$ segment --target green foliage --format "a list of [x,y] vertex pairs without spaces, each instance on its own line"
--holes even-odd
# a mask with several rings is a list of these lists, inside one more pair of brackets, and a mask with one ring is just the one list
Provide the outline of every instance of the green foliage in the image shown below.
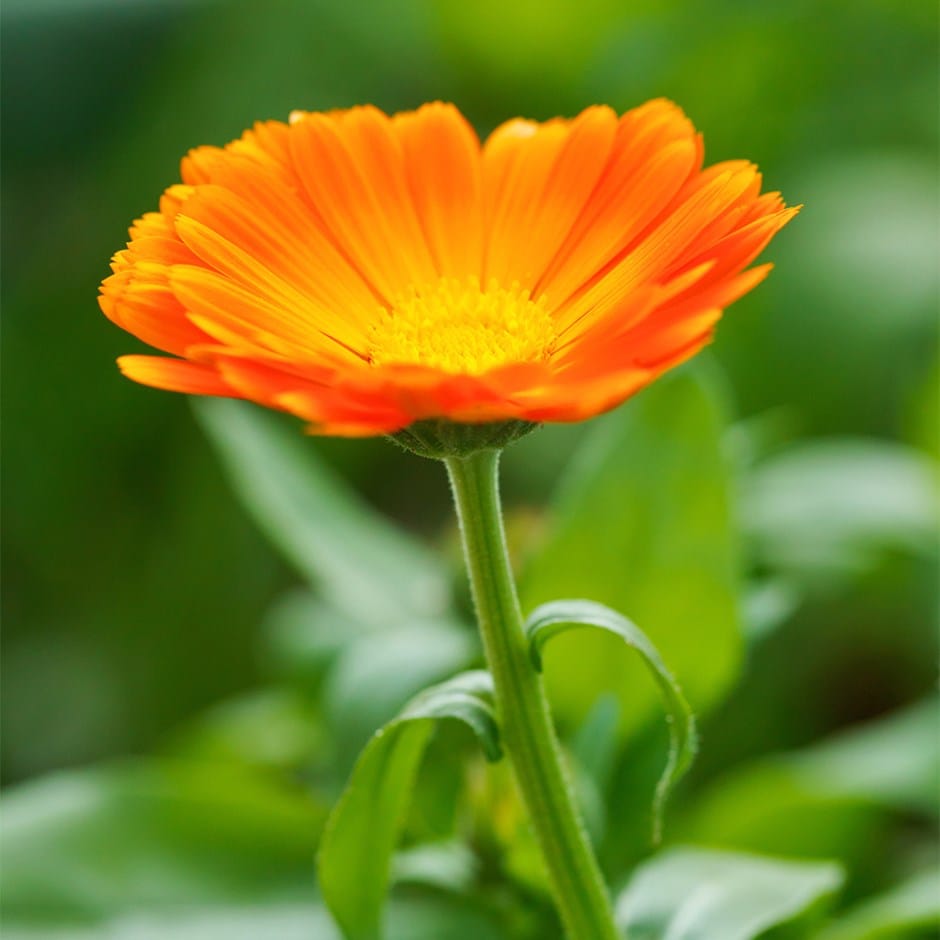
[[324,807],[300,789],[268,775],[220,764],[165,761],[140,761],[117,766],[62,773],[7,793],[0,826],[5,859],[2,874],[2,896],[5,927],[61,928],[86,926],[101,931],[110,921],[146,912],[154,916],[208,903],[249,904],[288,894],[303,899],[309,880],[310,850],[326,816]]
[[325,684],[323,695],[324,708],[341,748],[340,754],[343,765],[356,754],[375,729],[389,719],[407,699],[429,684],[440,681],[469,666],[480,652],[472,634],[456,626],[436,625],[415,626],[351,642],[339,656]]
[[325,730],[315,707],[294,689],[283,686],[273,686],[226,701],[209,709],[172,738],[172,753],[187,758],[244,766],[282,769],[303,767],[315,758],[324,746]]
[[705,843],[731,845],[758,851],[781,852],[815,856],[848,855],[866,831],[861,822],[875,810],[935,817],[940,811],[940,754],[937,747],[938,702],[932,697],[897,714],[849,731],[802,750],[751,763],[719,779],[697,802],[684,837]]
[[526,629],[531,645],[531,655],[536,668],[541,669],[545,643],[572,628],[590,627],[605,631],[619,638],[629,647],[638,653],[649,670],[661,693],[670,734],[670,748],[666,767],[657,786],[653,809],[653,838],[656,843],[661,839],[662,814],[670,792],[687,770],[696,753],[697,739],[694,717],[677,683],[648,637],[633,623],[609,608],[591,601],[577,600],[561,600],[541,605],[527,618]]
[[[80,937],[84,925],[106,923],[116,931],[174,930],[181,937],[231,929],[261,929],[274,938],[304,929],[330,938],[324,911],[310,903],[310,855],[323,812],[359,744],[423,684],[453,674],[479,654],[471,635],[457,621],[427,619],[430,607],[408,616],[406,579],[422,584],[424,549],[363,507],[303,448],[295,446],[270,416],[228,403],[212,403],[211,433],[242,474],[253,472],[248,504],[287,556],[311,545],[310,575],[319,593],[293,592],[276,607],[264,631],[276,680],[288,683],[214,709],[176,738],[172,749],[188,761],[210,760],[200,779],[192,763],[180,764],[157,802],[184,798],[194,778],[217,786],[183,826],[166,823],[166,813],[123,798],[123,777],[104,776],[104,817],[84,806],[72,813],[93,836],[72,837],[72,823],[45,836],[42,827],[57,818],[41,810],[19,829],[19,844],[29,846],[12,869],[12,889],[4,891],[4,919],[14,925],[44,925],[64,937]],[[447,810],[435,825],[458,841],[417,846],[393,863],[393,849],[412,824],[406,807],[415,798],[416,772],[438,718],[455,718],[474,729],[491,758],[498,755],[494,719],[478,674],[468,674],[420,695],[367,744],[320,844],[320,890],[348,937],[378,937],[390,879],[420,892],[417,897],[392,897],[383,937],[412,937],[469,924],[482,937],[508,929],[533,938],[544,930],[544,902],[526,896],[542,882],[531,848],[515,826],[478,834],[469,855]],[[936,704],[932,703],[810,749],[742,768],[686,807],[680,829],[700,843],[826,857],[860,851],[858,809],[933,813],[938,754],[930,741]],[[614,533],[599,498],[628,465],[629,439],[643,434],[646,474],[631,483],[636,505],[663,504],[678,493],[691,516],[721,505],[721,526],[700,530],[728,554],[727,479],[718,474],[720,425],[704,386],[686,374],[663,385],[664,391],[630,406],[629,434],[612,421],[598,430],[600,455],[574,490],[578,505],[608,538]],[[657,856],[639,869],[620,904],[640,931],[657,922],[657,897],[696,897],[687,879],[711,881],[697,866],[704,857],[721,884],[696,924],[708,937],[791,918],[832,887],[832,867],[689,851]],[[651,641],[630,622],[594,601],[543,604],[530,618],[534,662],[542,662],[542,647],[573,624],[590,624],[641,653],[667,703],[674,741],[656,806],[687,765],[693,739],[690,711]],[[636,803],[602,793],[619,746],[614,734],[622,702],[588,677],[580,689],[591,714],[573,741],[580,789],[598,839],[619,830],[622,815],[636,816]],[[262,852],[242,794],[248,780],[269,813],[278,810],[283,774],[315,770],[327,786],[297,800],[297,812],[310,814],[308,827],[258,822],[274,848]],[[366,623],[359,593],[365,589],[354,552],[375,525],[397,560],[378,574],[375,598],[390,596],[388,626],[380,633]],[[531,911],[512,927],[486,916],[487,869],[495,863],[514,886],[512,906]],[[890,539],[895,531],[861,523],[846,512],[843,528],[827,523],[834,544],[848,551]],[[715,474],[703,483],[683,471],[688,453],[703,448],[708,441]],[[60,877],[49,883],[45,864],[29,861],[49,843],[65,856]],[[326,558],[326,538],[307,524],[310,518],[341,534],[340,559]],[[446,803],[462,785],[459,774],[422,791]],[[784,512],[759,528],[769,545],[793,519]],[[42,783],[17,796],[43,808],[56,800]],[[122,880],[108,882],[96,866],[112,856],[122,860]],[[582,586],[601,585],[597,572],[578,560],[573,566]],[[758,463],[749,493],[775,479],[772,465]],[[497,791],[483,809],[497,819],[513,804]],[[798,576],[778,555],[767,583]],[[156,896],[148,894],[153,871],[166,872]],[[733,601],[729,579],[713,597]],[[551,536],[543,549],[548,559],[561,550]],[[213,841],[218,832],[225,836],[224,864]],[[679,419],[668,439],[652,431]],[[245,899],[258,896],[264,909],[245,910]],[[570,662],[591,649],[583,643],[573,646]],[[534,552],[529,571],[549,563]],[[88,895],[62,890],[76,882]],[[23,817],[14,795],[12,820]],[[927,545],[920,541],[898,543],[919,550]],[[148,782],[156,770],[135,770]],[[653,575],[664,578],[662,557]],[[260,459],[270,443],[273,459]]]
[[216,446],[244,504],[274,544],[341,610],[378,628],[412,616],[439,616],[447,607],[447,581],[438,560],[422,546],[369,511],[328,468],[321,463],[293,424],[287,428],[273,415],[256,406],[220,399],[195,401],[196,415]]
[[[696,712],[708,708],[726,691],[737,670],[741,644],[737,611],[736,545],[731,516],[728,463],[722,451],[723,413],[714,384],[687,371],[664,379],[595,426],[560,483],[548,536],[522,573],[521,592],[525,609],[561,596],[588,598],[625,612],[643,628],[679,682]],[[550,693],[561,720],[571,723],[582,721],[600,691],[611,692],[620,700],[622,729],[635,731],[655,707],[655,692],[639,678],[640,671],[613,654],[613,639],[601,632],[560,637],[545,660]]]
[[[918,938],[934,930],[938,769],[934,664],[937,659],[936,53],[937,7],[872,0],[743,5],[729,0],[512,4],[279,2],[171,3],[9,2],[4,9],[4,562],[2,932],[14,940],[340,938],[315,889],[313,855],[321,828],[360,747],[420,688],[480,663],[465,594],[451,604],[450,586],[462,583],[440,469],[381,442],[313,442],[294,424],[235,403],[201,403],[198,415],[246,512],[242,514],[182,400],[121,381],[113,357],[142,349],[99,317],[92,296],[132,217],[153,208],[190,145],[228,141],[256,119],[370,101],[393,111],[437,97],[456,100],[481,132],[516,114],[545,118],[603,100],[624,109],[660,93],[676,99],[705,132],[707,159],[756,158],[769,185],[807,208],[772,248],[773,277],[725,316],[713,349],[741,422],[728,437],[723,396],[694,372],[659,382],[617,412],[583,427],[544,428],[505,455],[510,531],[528,609],[560,596],[585,596],[623,610],[644,627],[704,721],[703,754],[673,801],[668,836],[702,846],[840,861],[850,878],[826,925],[798,916],[782,932],[835,940]],[[457,722],[443,722],[404,814],[385,922],[389,940],[556,940],[536,855],[505,766],[468,758]],[[547,675],[586,813],[615,885],[668,868],[670,853],[645,861],[647,799],[660,772],[666,736],[647,677],[620,651],[621,639],[582,631],[558,638],[547,652]],[[97,765],[104,758],[157,752],[161,757]]]
[[901,940],[923,936],[928,931],[935,933],[940,926],[940,870],[935,869],[918,873],[887,891],[857,905],[841,916],[838,921],[821,933],[820,940]]
[[915,450],[875,440],[823,440],[791,447],[759,464],[747,483],[742,514],[758,560],[791,577],[816,584],[872,569],[883,554],[891,551],[930,556],[936,549],[936,534],[940,511],[940,495],[934,462]]
[[618,921],[632,940],[750,940],[804,912],[820,899],[832,894],[841,886],[842,875],[837,865],[801,862],[690,848],[675,848],[652,859],[639,868],[617,900]]
[[359,758],[342,797],[331,814],[319,850],[318,867],[321,892],[348,940],[377,940],[381,934],[381,915],[389,877],[391,860],[414,783],[416,773],[436,720],[457,719],[473,730],[490,761],[500,758],[498,730],[492,708],[491,680],[486,672],[465,673],[439,686],[427,690],[414,699],[392,723],[380,729]]

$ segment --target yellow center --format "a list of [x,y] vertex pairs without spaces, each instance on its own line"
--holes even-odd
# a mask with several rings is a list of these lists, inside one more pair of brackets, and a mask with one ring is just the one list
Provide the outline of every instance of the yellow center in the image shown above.
[[500,287],[494,280],[483,290],[476,277],[462,282],[454,278],[441,278],[437,283],[415,287],[396,299],[390,310],[383,310],[371,331],[370,362],[377,366],[396,364],[421,365],[453,374],[479,375],[494,368],[512,363],[544,361],[550,353],[555,337],[552,321],[543,298],[533,301],[528,291],[514,284],[508,289]]

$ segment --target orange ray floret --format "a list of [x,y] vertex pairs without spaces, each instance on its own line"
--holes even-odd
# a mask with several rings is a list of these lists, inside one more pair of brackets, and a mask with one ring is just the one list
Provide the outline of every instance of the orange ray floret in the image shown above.
[[146,385],[189,393],[245,398],[299,416],[314,433],[350,436],[388,435],[428,418],[465,422],[582,420],[613,407],[706,345],[724,308],[761,281],[771,266],[746,268],[799,209],[786,207],[777,193],[760,194],[761,178],[754,165],[738,160],[702,169],[702,139],[676,104],[656,99],[619,117],[607,107],[591,107],[572,120],[508,121],[482,143],[454,106],[437,102],[391,117],[370,106],[326,113],[294,113],[289,123],[260,123],[224,148],[199,147],[182,160],[182,183],[168,188],[157,211],[137,220],[101,288],[100,307],[115,324],[175,358],[133,355],[118,360],[125,375]]

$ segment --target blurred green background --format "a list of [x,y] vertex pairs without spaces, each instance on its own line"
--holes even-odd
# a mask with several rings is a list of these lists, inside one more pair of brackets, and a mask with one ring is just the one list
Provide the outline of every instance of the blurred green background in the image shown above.
[[[744,647],[685,679],[705,711],[706,742],[692,786],[695,793],[767,754],[793,751],[916,703],[935,686],[937,652],[938,268],[936,6],[925,2],[806,0],[758,3],[680,0],[487,0],[200,2],[196,0],[7,0],[3,7],[4,512],[3,543],[2,772],[5,785],[105,759],[171,751],[203,725],[205,710],[233,700],[258,706],[256,736],[284,765],[302,761],[291,749],[304,733],[241,694],[274,687],[315,647],[345,642],[316,630],[299,654],[278,625],[302,578],[245,512],[186,399],[126,383],[113,365],[117,354],[144,350],[99,315],[94,294],[132,219],[153,208],[188,147],[229,141],[255,120],[369,102],[392,112],[435,98],[455,101],[483,135],[507,117],[569,115],[596,101],[624,110],[660,94],[678,101],[705,135],[707,161],[746,156],[761,165],[768,187],[807,207],[767,252],[778,267],[767,283],[728,313],[704,362],[662,393],[652,389],[623,409],[626,430],[682,455],[675,477],[714,475],[724,459],[734,525],[726,545],[711,505],[692,518],[671,504],[657,507],[672,519],[658,526],[643,495],[661,470],[638,446],[602,471],[586,466],[579,444],[595,427],[545,429],[507,454],[505,488],[518,558],[561,556],[578,517],[575,476],[626,504],[619,522],[635,535],[608,545],[624,568],[643,561],[647,530],[684,547],[682,532],[695,527],[700,558],[720,558],[742,590],[732,591],[708,614],[737,636],[734,610],[740,608]],[[460,610],[467,610],[442,469],[380,442],[312,441],[297,437],[373,505],[446,555]],[[679,560],[674,577],[623,588],[635,618],[693,585],[701,565],[684,570]],[[705,840],[787,853],[787,838],[760,838],[758,822],[731,836],[719,809],[686,830]],[[357,745],[412,689],[402,688],[351,721],[337,738]],[[681,382],[711,390],[690,417],[721,443],[714,453],[672,419],[689,401]],[[579,700],[596,689],[586,674],[557,692],[571,727],[589,727]],[[879,869],[875,841],[856,867],[855,894],[882,887],[900,872]],[[885,839],[930,854],[923,814],[906,814]],[[568,587],[550,562],[524,579],[523,593],[539,602]],[[698,658],[706,618],[670,633],[671,661]],[[321,701],[317,677],[301,689],[315,712]],[[545,516],[558,479],[564,478],[562,508]],[[641,721],[620,710],[624,734],[636,738]],[[316,759],[349,767],[344,748]],[[930,741],[938,730],[935,708],[922,723]],[[612,871],[632,853],[609,851]]]

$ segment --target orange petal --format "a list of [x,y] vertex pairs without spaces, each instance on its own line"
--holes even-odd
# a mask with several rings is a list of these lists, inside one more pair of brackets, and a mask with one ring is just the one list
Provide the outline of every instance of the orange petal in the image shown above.
[[[107,317],[152,345],[184,358],[122,357],[121,369],[138,382],[185,392],[243,397],[302,417],[316,434],[381,435],[429,417],[471,422],[511,419],[573,421],[613,407],[708,343],[723,309],[766,277],[769,266],[745,269],[793,214],[777,193],[760,194],[761,175],[746,161],[725,162],[702,170],[702,140],[677,106],[658,99],[617,118],[607,107],[589,108],[573,121],[511,121],[496,130],[483,147],[454,106],[437,103],[390,118],[370,106],[258,124],[224,147],[196,147],[181,163],[182,184],[167,188],[156,211],[134,222],[128,247],[115,255],[99,301]],[[443,276],[476,292],[491,279],[505,291],[517,287],[548,313],[544,342],[502,356],[500,315],[508,332],[519,329],[510,308],[497,316],[492,362],[506,364],[477,375],[459,344],[446,370],[411,364],[382,365],[375,324],[402,314],[398,298],[430,295]],[[418,322],[414,347],[401,357],[421,362],[430,321]],[[452,326],[445,311],[440,329]]]
[[117,360],[120,369],[125,376],[141,384],[161,389],[191,394],[233,397],[241,397],[238,393],[228,386],[214,370],[208,367],[183,360],[140,355],[125,355]]
[[[341,317],[278,276],[248,253],[198,222],[181,216],[177,221],[177,227],[189,247],[220,276],[233,285],[244,289],[242,296],[249,303],[252,295],[265,305],[268,312],[265,322],[269,333],[281,333],[299,345],[318,349],[330,345],[334,354],[356,355],[349,350],[364,348],[367,342],[364,330],[349,319]],[[204,280],[193,274],[196,268],[180,266],[175,277],[176,284],[189,272],[190,282]],[[194,312],[206,312],[190,302],[189,309]],[[328,338],[334,342],[329,345],[323,341]],[[180,289],[185,292],[187,288],[184,283]],[[235,311],[222,311],[224,315]]]
[[292,124],[289,137],[294,164],[305,189],[325,225],[345,253],[386,300],[390,300],[412,285],[436,279],[435,267],[408,186],[403,150],[389,119],[375,108],[356,108],[340,116],[316,114],[304,116]]
[[464,280],[469,276],[481,276],[483,256],[483,230],[480,144],[475,132],[454,106],[437,102],[393,117],[393,125],[403,148],[408,186],[439,274]]
[[646,370],[630,367],[615,373],[610,373],[575,382],[568,381],[558,382],[524,398],[520,405],[519,418],[535,422],[569,422],[580,421],[604,412],[621,403],[651,381],[654,376]]
[[598,184],[538,287],[557,306],[563,304],[575,290],[627,249],[667,207],[701,161],[701,146],[691,125],[680,110],[669,102],[656,101],[623,116],[618,126],[611,158]]
[[571,122],[557,120],[543,125],[519,121],[510,122],[495,131],[484,147],[483,166],[487,211],[487,258],[484,274],[506,284],[535,285],[552,259],[556,255],[595,186],[609,158],[617,128],[617,117],[610,108],[592,107]]
[[[590,284],[587,291],[602,289],[612,296],[624,296],[641,289],[643,285],[666,277],[670,268],[691,251],[696,238],[706,226],[735,201],[750,181],[748,170],[730,171],[717,175],[705,185],[692,187],[690,193],[642,239],[627,250],[600,275],[596,285]],[[577,322],[582,314],[582,305],[576,296],[557,313],[558,330],[562,334]],[[696,266],[705,259],[697,258]]]
[[[266,181],[257,177],[261,170],[243,165],[241,169],[242,184],[238,192],[218,185],[202,186],[182,205],[176,219],[181,237],[193,239],[192,229],[186,227],[185,219],[192,219],[238,248],[302,293],[311,297],[323,307],[341,312],[342,319],[361,324],[379,301],[356,271],[322,233],[314,218],[299,205],[297,198],[271,178]],[[209,250],[209,243],[204,238],[200,247],[205,252]],[[255,192],[259,189],[266,193],[263,200]]]
[[298,375],[261,361],[220,356],[217,360],[217,366],[227,383],[246,397],[270,407],[287,411],[311,423],[311,432],[337,434],[343,436],[365,436],[389,433],[409,423],[412,419],[375,388],[361,389],[328,381],[326,375],[319,379]]
[[[241,336],[244,343],[256,346],[259,352],[270,352],[288,358],[317,361],[321,356],[339,352],[343,347],[319,330],[305,307],[280,303],[265,294],[247,289],[216,272],[194,266],[177,265],[170,272],[170,285],[174,295],[193,319],[197,318],[204,331],[213,336],[212,324],[217,323]],[[347,351],[349,358],[356,358]]]

